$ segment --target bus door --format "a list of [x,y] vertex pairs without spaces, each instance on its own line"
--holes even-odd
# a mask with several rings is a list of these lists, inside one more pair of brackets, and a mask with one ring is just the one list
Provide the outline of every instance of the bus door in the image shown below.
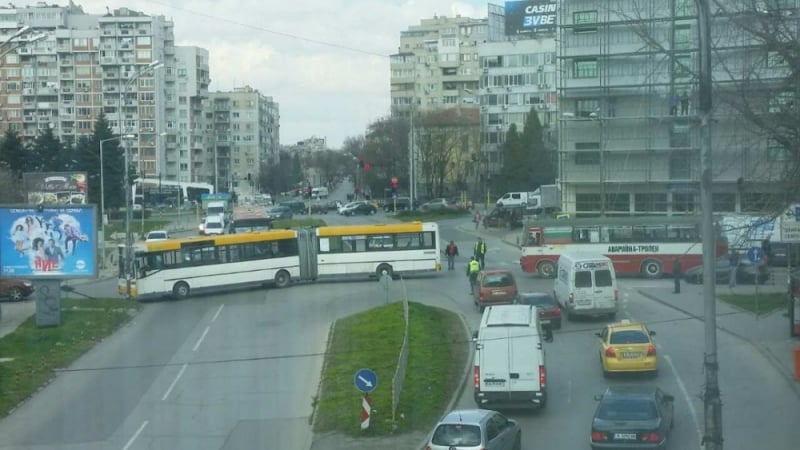
[[316,280],[318,276],[317,255],[318,257],[317,241],[315,229],[298,229],[297,233],[300,270],[300,280]]

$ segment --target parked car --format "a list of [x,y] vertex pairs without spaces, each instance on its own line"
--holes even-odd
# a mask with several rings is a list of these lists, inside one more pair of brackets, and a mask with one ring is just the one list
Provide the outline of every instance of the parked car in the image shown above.
[[474,303],[482,314],[486,306],[500,304],[512,304],[517,300],[518,290],[512,271],[508,270],[483,270],[478,274],[477,286],[474,292]]
[[351,216],[360,214],[367,215],[372,215],[376,213],[377,209],[372,203],[368,202],[354,202],[346,205],[339,210],[340,214],[347,216]]
[[480,450],[484,449],[499,450],[517,450],[521,448],[521,428],[517,422],[496,411],[481,409],[471,409],[469,410],[455,410],[446,414],[435,427],[427,444],[426,450]]
[[284,206],[290,209],[293,215],[300,215],[308,213],[308,206],[305,202],[296,200],[294,201],[289,201],[281,202],[279,206]]
[[800,243],[774,242],[769,243],[769,249],[767,261],[770,266],[781,266],[786,267],[789,263],[789,257],[791,254],[791,266],[797,267],[800,263]]
[[[745,259],[740,259],[739,264],[736,270],[736,280],[737,284],[765,284],[770,276],[769,272],[765,264],[754,264]],[[716,276],[716,283],[728,283],[730,278],[730,261],[726,258],[720,258],[716,260],[715,268]],[[684,279],[689,283],[703,283],[703,270],[702,265],[687,270],[684,275]]]
[[161,241],[169,239],[169,236],[167,230],[154,230],[147,233],[145,241],[150,242]]
[[419,209],[422,211],[432,211],[436,210],[447,209],[449,205],[446,199],[442,198],[438,198],[429,201],[422,204]]
[[397,211],[405,211],[409,210],[411,206],[410,202],[410,198],[406,197],[399,197],[396,199],[389,199],[384,203],[383,208],[385,212],[395,212],[395,204]]
[[275,206],[266,210],[267,215],[270,220],[285,219],[290,219],[293,217],[293,213],[291,209],[287,206]]
[[32,283],[26,280],[7,278],[0,278],[0,299],[7,299],[11,301],[21,301],[28,297],[35,291]]
[[590,440],[592,449],[643,449],[666,449],[669,435],[674,426],[674,397],[664,392],[660,388],[643,385],[622,385],[607,388],[603,394],[594,398],[599,402],[592,421]]
[[482,219],[485,228],[505,228],[512,229],[522,227],[523,221],[523,209],[519,207],[503,207],[494,209]]
[[552,294],[545,292],[527,292],[525,293],[520,293],[516,303],[527,305],[532,305],[536,307],[539,313],[540,323],[544,326],[549,326],[554,329],[561,329],[562,319],[561,309]]

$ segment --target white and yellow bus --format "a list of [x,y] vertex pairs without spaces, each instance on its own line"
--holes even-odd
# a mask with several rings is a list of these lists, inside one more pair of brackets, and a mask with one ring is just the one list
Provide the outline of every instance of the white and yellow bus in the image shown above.
[[[284,288],[294,282],[322,280],[345,275],[373,276],[438,272],[441,268],[438,225],[434,223],[415,223],[330,226],[307,229],[260,231],[237,234],[177,239],[139,244],[135,247],[131,283],[131,297],[138,299],[171,295],[175,298],[186,298],[192,293],[229,288],[233,286],[268,285]],[[119,294],[126,295],[128,282],[124,268],[124,247],[120,246]]]

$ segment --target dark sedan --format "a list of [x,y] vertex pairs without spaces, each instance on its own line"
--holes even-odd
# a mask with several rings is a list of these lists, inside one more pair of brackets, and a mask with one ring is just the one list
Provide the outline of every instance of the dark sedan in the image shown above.
[[293,212],[289,207],[285,206],[276,206],[266,210],[267,215],[270,220],[285,219],[291,219],[293,216]]
[[346,216],[358,215],[359,214],[368,215],[372,215],[376,213],[376,207],[370,203],[366,202],[358,202],[349,207],[345,206],[342,211],[342,214]]
[[30,296],[34,290],[33,285],[29,281],[16,279],[0,278],[0,299],[7,299],[11,301],[20,301]]
[[621,385],[607,388],[605,392],[596,398],[599,402],[592,421],[590,442],[592,450],[603,449],[666,449],[669,435],[674,425],[674,397],[657,388],[643,385]]
[[540,323],[544,326],[549,326],[554,329],[561,329],[562,316],[560,307],[551,294],[542,292],[529,292],[519,294],[517,302],[519,304],[532,305],[536,307],[539,312]]
[[[769,278],[769,272],[765,264],[755,264],[751,263],[747,260],[740,260],[736,272],[736,284],[764,284]],[[728,283],[730,279],[731,267],[729,260],[725,258],[721,258],[716,261],[715,269],[716,275],[716,283],[721,284]],[[685,280],[689,283],[703,283],[703,270],[702,265],[688,270],[684,275]]]

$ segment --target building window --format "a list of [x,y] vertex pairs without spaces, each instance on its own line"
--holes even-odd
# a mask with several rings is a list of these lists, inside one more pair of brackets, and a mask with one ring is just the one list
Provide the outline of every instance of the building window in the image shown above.
[[783,145],[779,142],[774,139],[770,138],[767,142],[767,155],[769,160],[778,162],[787,161],[789,160],[789,151],[786,146]]
[[687,17],[696,15],[695,4],[695,0],[675,0],[674,4],[675,12],[675,16],[680,17]]
[[600,165],[600,151],[583,151],[581,152],[575,152],[575,165]]
[[577,99],[576,102],[575,113],[576,117],[587,118],[596,117],[600,109],[599,104],[599,100],[595,99]]
[[676,25],[674,35],[674,49],[687,49],[691,47],[693,38],[692,33],[691,26],[687,24],[688,25]]
[[634,199],[636,212],[667,212],[667,194],[663,194],[636,194]]
[[794,94],[790,91],[783,91],[775,94],[770,98],[769,103],[769,113],[779,113],[793,109],[793,100]]
[[610,211],[623,212],[630,212],[630,194],[626,193],[614,193],[612,194],[606,194],[606,210]]
[[597,24],[597,10],[591,11],[579,11],[573,13],[573,17],[574,33],[588,33],[597,31],[596,22]]
[[786,67],[787,65],[786,61],[784,57],[780,52],[774,51],[769,51],[767,55],[767,67],[774,68]]
[[672,180],[685,180],[690,179],[691,171],[691,157],[689,151],[675,151],[670,155],[669,166],[669,178]]
[[718,212],[735,212],[736,206],[736,193],[712,193],[712,207],[713,211]]
[[153,53],[149,50],[140,50],[136,52],[137,54],[137,59],[142,60],[150,60]]
[[602,209],[601,204],[601,194],[576,194],[576,211],[599,211]]
[[582,60],[576,60],[573,62],[574,72],[574,78],[597,78],[597,67],[598,63],[596,59],[584,59]]
[[679,212],[692,213],[696,211],[697,203],[697,198],[696,194],[692,193],[672,193],[672,212]]
[[140,36],[136,38],[136,41],[137,45],[142,46],[150,45],[151,43],[151,37],[149,36]]
[[673,73],[673,79],[677,82],[688,82],[692,80],[694,75],[695,69],[694,60],[690,54],[676,54],[674,58]]
[[670,148],[687,148],[691,146],[691,128],[687,120],[676,120],[673,123],[670,130]]

